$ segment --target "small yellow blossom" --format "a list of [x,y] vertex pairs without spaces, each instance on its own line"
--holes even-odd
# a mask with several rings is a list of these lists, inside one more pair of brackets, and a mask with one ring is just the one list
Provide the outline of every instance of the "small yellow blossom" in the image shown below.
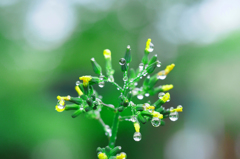
[[60,96],[57,96],[57,99],[60,100],[62,99],[63,100],[69,101],[71,97],[69,96],[64,96],[66,97],[62,96],[64,97]]
[[161,100],[165,102],[167,102],[170,98],[170,94],[168,93],[166,93],[162,98]]
[[119,154],[116,156],[116,159],[126,159],[126,154],[123,152]]
[[180,105],[178,106],[176,106],[178,107],[169,111],[171,112],[182,112],[183,111],[183,107]]
[[155,117],[161,119],[163,119],[163,115],[158,112],[154,111],[152,114],[154,118]]
[[111,51],[109,49],[105,49],[103,52],[103,54],[106,60],[107,59],[111,59]]
[[148,109],[153,110],[156,108],[153,106],[146,106],[146,110],[150,110]]
[[83,93],[80,89],[79,86],[75,86],[75,89],[79,96],[83,95]]
[[90,76],[83,76],[78,78],[83,81],[83,86],[87,86],[89,83],[89,81],[93,78]]
[[134,126],[136,132],[140,132],[140,126],[138,122],[136,122],[135,121]]
[[163,85],[162,87],[163,91],[167,91],[173,88],[173,85],[171,84],[169,85]]
[[59,104],[55,106],[56,111],[61,112],[63,112],[65,109],[65,100],[64,99],[60,99],[58,103]]
[[148,51],[150,49],[151,39],[149,38],[146,43],[146,47],[145,50]]
[[169,74],[169,73],[175,66],[175,64],[170,64],[172,65],[168,65],[165,69],[165,75]]
[[105,153],[99,153],[98,156],[99,159],[108,159],[108,158]]

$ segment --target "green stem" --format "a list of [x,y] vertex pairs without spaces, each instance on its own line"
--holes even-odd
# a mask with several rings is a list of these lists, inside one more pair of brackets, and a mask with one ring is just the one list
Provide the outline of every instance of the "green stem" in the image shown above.
[[114,148],[115,147],[115,143],[118,130],[119,120],[119,118],[120,112],[117,112],[114,117],[112,128],[112,136],[110,137],[109,146],[110,148]]

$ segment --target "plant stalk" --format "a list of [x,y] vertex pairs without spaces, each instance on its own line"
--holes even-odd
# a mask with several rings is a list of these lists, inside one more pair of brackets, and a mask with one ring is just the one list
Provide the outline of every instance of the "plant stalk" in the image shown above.
[[110,138],[109,142],[109,146],[110,148],[114,148],[115,147],[115,143],[118,130],[119,120],[119,118],[120,112],[117,112],[114,117],[112,128],[112,136]]

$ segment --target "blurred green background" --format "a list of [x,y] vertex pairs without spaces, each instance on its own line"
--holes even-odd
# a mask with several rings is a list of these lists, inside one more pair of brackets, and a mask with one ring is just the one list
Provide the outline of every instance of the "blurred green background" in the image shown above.
[[[141,60],[147,38],[151,38],[155,49],[150,55],[158,54],[158,58],[162,62],[161,71],[168,64],[175,63],[176,66],[166,79],[157,84],[174,84],[174,89],[170,91],[171,101],[164,107],[183,105],[184,109],[177,122],[166,121],[166,126],[155,128],[149,123],[141,127],[142,137],[141,142],[135,142],[132,138],[134,131],[133,124],[126,122],[121,122],[116,145],[121,145],[123,151],[127,153],[129,159],[235,159],[240,158],[240,125],[239,108],[240,99],[239,94],[240,82],[240,0],[182,0],[178,1],[156,0],[134,0],[130,1],[104,0],[0,0],[0,66],[1,70],[0,87],[0,98],[1,102],[0,117],[0,159],[97,159],[96,148],[106,146],[108,142],[100,124],[83,116],[73,119],[70,112],[56,113],[55,108],[57,95],[66,95],[77,96],[74,87],[79,76],[86,75],[94,75],[91,67],[90,58],[94,57],[104,67],[103,50],[109,48],[112,52],[113,67],[116,71],[115,76],[116,82],[122,85],[122,74],[117,60],[123,57],[127,45],[131,45],[133,59],[131,66],[136,68]],[[116,104],[119,93],[113,85],[106,84],[104,88],[95,87],[103,97],[103,102]],[[105,122],[111,124],[112,114],[107,110],[103,110],[102,115]],[[149,100],[153,101],[157,100],[157,96],[140,101],[133,99],[137,103],[143,103]]]

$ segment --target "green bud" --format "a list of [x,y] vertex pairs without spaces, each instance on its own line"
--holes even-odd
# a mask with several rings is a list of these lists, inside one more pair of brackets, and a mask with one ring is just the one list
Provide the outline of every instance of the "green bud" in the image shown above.
[[119,61],[119,63],[121,66],[121,71],[123,72],[127,71],[128,67],[125,59],[123,58],[122,57]]
[[93,85],[99,83],[99,81],[100,81],[98,77],[91,77],[93,78],[89,81],[89,85]]
[[127,63],[130,63],[132,60],[131,52],[130,45],[128,45],[126,50],[125,57],[124,57]]
[[86,107],[84,108],[85,112],[87,112],[91,110],[91,108],[90,107]]
[[92,98],[88,98],[86,101],[89,106],[92,107],[93,106],[93,102]]
[[140,114],[139,113],[137,117],[138,121],[139,121],[144,124],[148,121]]
[[147,76],[147,79],[146,77],[143,83],[143,90],[147,91],[149,87],[150,76]]
[[129,72],[130,72],[129,75],[130,73],[129,77],[130,79],[134,79],[136,76],[136,75],[135,71],[132,67]]
[[75,97],[71,97],[69,101],[71,102],[79,105],[83,102],[81,98]]
[[87,95],[83,95],[80,97],[84,100],[87,100],[88,96]]
[[80,106],[76,104],[70,104],[65,106],[65,110],[76,110],[80,108]]
[[95,73],[100,75],[102,71],[102,69],[100,65],[96,62],[94,58],[92,58],[91,61],[93,69],[93,70]]
[[123,102],[123,106],[126,107],[129,105],[129,100],[126,98]]
[[154,72],[154,71],[157,66],[157,63],[159,62],[155,62],[153,63],[146,68],[148,69],[146,69],[149,74],[153,72]]
[[121,146],[117,146],[111,150],[110,154],[115,155],[121,151]]
[[145,109],[141,106],[137,106],[135,107],[137,111],[143,111]]
[[82,113],[83,113],[83,110],[79,110],[81,109],[77,110],[72,114],[72,118],[75,118]]
[[148,111],[143,111],[142,110],[141,115],[146,116],[152,117],[152,114]]
[[157,82],[158,81],[157,74],[153,75],[151,78],[150,76],[149,83],[149,87],[150,89],[154,87],[154,86]]
[[92,94],[91,97],[94,102],[96,99],[96,95],[94,94]]
[[149,65],[150,65],[157,61],[157,54],[155,54],[150,60],[148,64]]
[[153,105],[157,108],[161,107],[165,102],[160,99],[158,99]]
[[97,152],[101,152],[102,150],[101,146],[100,148],[99,146],[96,150]]

